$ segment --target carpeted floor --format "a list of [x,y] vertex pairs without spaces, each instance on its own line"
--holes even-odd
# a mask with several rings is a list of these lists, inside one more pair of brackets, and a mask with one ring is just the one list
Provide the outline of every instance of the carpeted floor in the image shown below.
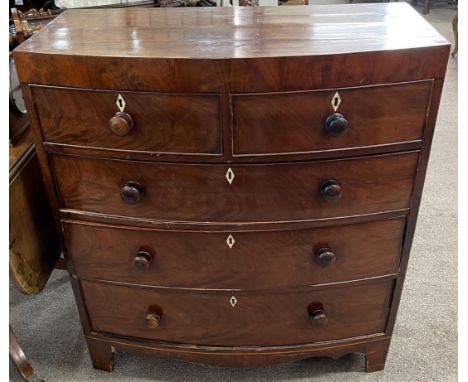
[[[396,381],[400,382],[437,381],[449,382],[457,380],[457,101],[457,76],[458,64],[456,59],[450,59],[441,104],[426,183],[403,296],[385,371],[371,374],[363,373],[364,357],[359,354],[348,355],[339,360],[317,358],[285,365],[246,370],[201,366],[165,359],[139,357],[128,354],[117,354],[115,371],[111,374],[92,369],[67,275],[62,271],[56,271],[43,293],[35,297],[26,297],[10,287],[10,321],[22,346],[38,375],[48,382],[65,381],[278,381]],[[448,40],[453,41],[451,22],[454,12],[453,8],[432,9],[427,18]],[[21,381],[20,377],[10,361],[10,381]]]

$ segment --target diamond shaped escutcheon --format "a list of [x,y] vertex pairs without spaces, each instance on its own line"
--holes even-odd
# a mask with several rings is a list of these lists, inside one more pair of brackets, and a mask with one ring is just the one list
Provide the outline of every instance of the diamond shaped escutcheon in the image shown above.
[[230,303],[232,307],[235,307],[236,303],[237,305],[237,300],[235,296],[232,296],[230,299]]
[[126,104],[124,99],[121,94],[119,94],[117,99],[116,104],[120,112],[123,112],[125,108]]
[[235,242],[235,241],[234,237],[230,234],[226,240],[226,242],[229,248],[232,248],[234,246]]
[[333,97],[331,103],[334,110],[336,112],[341,102],[341,100],[340,96],[338,92],[336,92]]
[[232,183],[235,177],[235,175],[232,169],[230,167],[227,171],[225,176],[229,184],[233,184]]

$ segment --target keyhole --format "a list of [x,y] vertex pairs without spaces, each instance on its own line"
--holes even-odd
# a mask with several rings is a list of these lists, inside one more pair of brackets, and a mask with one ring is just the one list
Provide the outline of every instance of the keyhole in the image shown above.
[[123,107],[123,103],[121,99],[118,100],[119,106],[121,109]]
[[235,175],[232,169],[230,167],[227,171],[225,176],[229,184],[233,184],[232,183],[234,179]]
[[233,295],[230,300],[230,303],[233,308],[237,303],[237,300]]
[[340,96],[338,92],[336,92],[332,98],[331,103],[331,104],[335,112],[336,112],[339,106],[340,106],[341,100]]
[[227,244],[229,248],[232,248],[234,246],[235,242],[235,240],[233,236],[231,235],[229,235],[226,241]]

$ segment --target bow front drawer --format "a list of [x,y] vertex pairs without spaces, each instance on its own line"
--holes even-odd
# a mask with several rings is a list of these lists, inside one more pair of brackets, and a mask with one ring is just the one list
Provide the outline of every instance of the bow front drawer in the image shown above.
[[144,339],[203,345],[240,346],[258,345],[267,346],[312,343],[380,333],[384,331],[392,292],[393,280],[364,285],[327,287],[301,290],[248,291],[201,291],[170,289],[154,289],[134,288],[87,281],[81,282],[93,330],[101,332]]
[[157,153],[218,155],[222,154],[220,118],[220,96],[216,94],[171,94],[143,92],[95,90],[31,86],[33,100],[37,113],[44,143],[112,150]]
[[72,261],[73,271],[79,278],[104,280],[156,286],[204,288],[234,288],[255,289],[300,286],[348,281],[397,273],[406,219],[399,218],[367,223],[293,230],[208,232],[204,231],[170,231],[69,221],[62,221],[63,230],[67,243],[67,252]]
[[62,208],[104,214],[164,221],[216,222],[246,222],[293,221],[359,215],[409,208],[413,181],[419,154],[411,153],[326,161],[255,165],[205,165],[154,163],[51,155],[50,160],[54,172]]
[[244,94],[232,95],[233,119],[233,151],[236,156],[308,153],[327,151],[340,151],[382,145],[388,145],[421,140],[425,124],[432,86],[432,80],[412,83],[365,87],[282,93]]

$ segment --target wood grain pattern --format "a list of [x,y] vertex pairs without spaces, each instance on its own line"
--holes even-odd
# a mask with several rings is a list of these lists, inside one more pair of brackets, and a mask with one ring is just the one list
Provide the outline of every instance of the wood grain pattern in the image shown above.
[[[414,232],[450,45],[407,4],[365,4],[349,6],[179,10],[112,10],[103,15],[90,12],[67,13],[14,51],[47,190],[57,222],[68,218],[61,239],[68,242],[77,267],[70,266],[72,285],[93,364],[97,368],[112,370],[114,351],[130,351],[218,365],[251,367],[321,356],[339,357],[354,350],[365,354],[367,372],[383,369],[396,316]],[[219,98],[219,139],[210,143],[185,141],[182,133],[173,141],[165,141],[171,151],[162,151],[150,133],[141,141],[112,146],[93,129],[93,141],[79,135],[67,143],[44,141],[32,91],[38,85],[75,88],[63,92],[96,89],[96,93],[141,92],[171,93],[190,98],[207,92]],[[360,88],[351,106],[344,98],[341,109],[352,122],[333,146],[305,130],[316,110],[306,103],[309,95],[352,87]],[[321,260],[330,265],[310,275],[326,282],[386,272],[400,259],[398,273],[337,284],[298,286],[308,280],[306,250],[320,235]],[[232,131],[230,101],[253,98],[262,106],[242,109],[247,117],[240,149],[231,143],[239,137]],[[161,259],[172,268],[164,269],[169,287],[143,287],[160,283],[156,274]],[[245,276],[221,269],[226,251],[239,254],[229,258],[231,269],[248,266]],[[196,268],[195,257],[217,266],[222,282],[209,275],[209,266]],[[256,93],[295,93],[287,108],[271,107],[283,95]],[[138,131],[118,119],[111,127],[128,137]],[[145,272],[138,282],[126,267],[134,262]],[[251,247],[266,259],[260,274],[258,255],[246,260]],[[60,139],[74,133],[64,123],[56,136]],[[232,249],[225,248],[225,235],[233,234],[237,240]],[[224,176],[230,166],[236,174],[231,185]],[[153,248],[137,248],[133,241],[146,240]],[[91,281],[93,276],[128,282]],[[355,125],[366,126],[365,134],[356,135]],[[363,102],[361,93],[380,90]],[[319,190],[326,179],[333,193]],[[238,301],[233,309],[228,301],[234,293]],[[235,285],[253,286],[248,291],[231,288]],[[327,325],[307,327],[303,325],[318,321]],[[91,116],[103,109],[90,105]],[[306,123],[286,124],[287,117]],[[177,289],[174,280],[191,286]],[[340,261],[354,259],[344,270]],[[139,107],[143,115],[157,112]],[[161,250],[172,246],[175,256]],[[125,254],[137,250],[138,259]],[[105,270],[100,264],[116,261]],[[73,118],[81,121],[87,110]],[[209,246],[203,253],[197,243]],[[179,234],[191,239],[176,241]],[[121,194],[133,204],[124,204]],[[369,251],[359,249],[368,242]],[[396,253],[402,243],[401,257]],[[71,145],[75,139],[84,143]]]
[[[207,232],[140,229],[129,227],[90,224],[68,221],[62,223],[74,272],[79,278],[107,280],[145,285],[199,288],[231,288],[254,289],[299,286],[338,282],[397,273],[405,219],[391,219],[382,221],[324,228],[273,231]],[[336,262],[330,266],[319,265],[315,256],[317,250],[328,246],[336,255]],[[135,268],[133,261],[139,250],[151,253],[152,260],[145,269]],[[234,245],[230,249],[226,242],[229,235],[233,235]]]
[[[444,45],[410,50],[395,50],[333,55],[225,60],[194,59],[154,59],[142,57],[129,58],[121,57],[86,57],[71,55],[49,55],[36,52],[15,50],[13,54],[17,63],[19,78],[24,83],[69,87],[162,92],[215,92],[228,91],[235,93],[297,91],[413,81],[444,77],[446,64],[443,59],[450,53],[450,43]],[[54,70],[39,70],[44,67]],[[319,77],[313,73],[320,73]]]
[[[173,221],[224,222],[283,221],[315,219],[363,214],[407,208],[409,204],[418,156],[418,152],[414,153],[343,160],[263,165],[192,165],[143,163],[127,161],[84,158],[69,156],[50,156],[60,196],[62,208],[73,209],[112,215]],[[338,203],[325,203],[320,194],[320,184],[328,178],[335,179],[341,186],[344,194]],[[135,204],[124,203],[120,195],[120,188],[129,180],[139,182],[146,191],[140,202]],[[230,167],[236,176],[230,185],[225,176]]]
[[[267,346],[311,343],[379,333],[384,331],[387,317],[393,281],[389,281],[349,287],[330,287],[312,291],[286,291],[278,290],[267,292],[226,291],[222,292],[200,292],[187,290],[161,289],[140,289],[85,281],[81,282],[90,317],[92,328],[96,331],[131,337],[191,344],[229,346]],[[311,303],[321,304],[328,313],[329,320],[326,326],[315,326],[309,315],[307,308]],[[149,309],[156,304],[163,308],[163,314],[159,326],[154,329],[147,329],[145,317]],[[233,308],[229,302],[232,296],[236,297],[237,303]]]
[[16,173],[10,181],[9,192],[9,263],[10,276],[20,291],[29,295],[35,295],[42,291],[46,284],[61,252],[52,216],[45,191],[44,184],[40,175],[38,159],[33,146],[29,146],[29,150],[24,150],[20,156],[16,149],[9,159],[16,158],[16,163],[20,163],[19,167],[12,163],[11,170]]
[[[233,155],[265,155],[269,154],[311,152],[362,147],[409,141],[421,140],[432,87],[432,81],[401,84],[385,86],[344,89],[334,89],[312,92],[278,93],[232,95],[233,119]],[[337,90],[341,101],[338,106],[338,110],[348,121],[349,127],[345,133],[338,137],[331,136],[325,129],[325,121],[329,115],[333,114],[332,100]]]
[[[170,153],[220,154],[222,150],[220,120],[220,95],[208,95],[159,94],[146,92],[109,91],[82,89],[70,89],[33,86],[32,93],[44,141],[67,145],[96,147],[108,149],[141,151],[155,153],[163,152]],[[111,131],[108,126],[109,121],[119,109],[116,104],[119,94],[123,97],[125,104],[125,112],[131,116],[135,127],[126,136],[118,136]]]
[[[242,8],[210,9],[137,9],[74,10],[65,12],[54,20],[49,27],[26,41],[16,50],[40,52],[46,54],[89,56],[126,57],[220,59],[263,57],[304,56],[387,50],[407,49],[442,45],[448,43],[436,31],[407,4],[363,4],[305,7],[261,7],[250,11]],[[96,35],[96,29],[103,31]],[[261,44],[258,38],[261,34]]]

